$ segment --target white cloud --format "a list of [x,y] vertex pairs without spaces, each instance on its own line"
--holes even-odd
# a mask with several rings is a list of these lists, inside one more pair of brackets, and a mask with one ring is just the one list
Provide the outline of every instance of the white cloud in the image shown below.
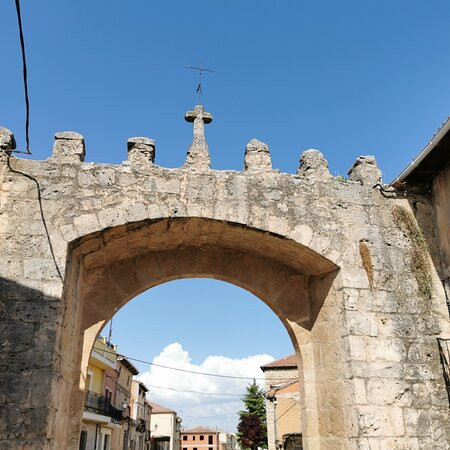
[[[138,378],[149,387],[148,399],[176,410],[183,421],[182,426],[187,427],[202,425],[215,427],[229,431],[235,431],[238,418],[236,412],[244,407],[239,397],[244,395],[246,386],[251,383],[251,379],[235,379],[214,377],[171,370],[151,365],[148,372],[143,372]],[[188,351],[184,350],[180,343],[172,343],[163,349],[161,353],[153,359],[153,363],[192,371],[234,376],[262,378],[263,374],[259,366],[275,360],[272,356],[265,354],[249,356],[241,359],[234,359],[223,356],[208,356],[200,365],[192,364]],[[186,391],[198,391],[212,394],[216,393],[237,394],[239,396],[204,395]],[[258,383],[263,387],[263,381],[256,379]],[[157,387],[166,387],[178,390],[162,389]]]

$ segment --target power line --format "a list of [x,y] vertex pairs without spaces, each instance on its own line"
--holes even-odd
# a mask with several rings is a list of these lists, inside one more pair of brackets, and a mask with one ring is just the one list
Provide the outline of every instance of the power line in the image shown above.
[[29,141],[29,100],[28,91],[27,72],[27,68],[25,51],[25,47],[21,17],[20,4],[20,0],[15,0],[18,24],[22,58],[23,69],[24,91],[25,96],[26,116],[25,130],[26,138],[26,152],[14,151],[17,153],[25,153],[31,155]]
[[[181,372],[201,375],[232,379],[253,380],[267,380],[263,377],[251,377],[237,376],[218,374],[213,373],[196,371],[185,369],[168,366],[155,363],[132,357],[113,351],[107,350],[103,350],[97,349],[99,353],[103,352],[113,354],[118,356],[116,357],[122,357],[126,359],[148,365]],[[284,381],[293,380],[299,380],[296,376],[295,378],[283,378]],[[267,381],[274,381],[278,379],[269,379],[268,377]]]
[[[146,387],[150,387],[156,389],[165,389],[179,392],[183,392],[199,394],[204,395],[230,396],[234,396],[241,397],[245,394],[220,393],[208,392],[198,391],[179,389],[168,387],[158,386],[145,383],[144,383]],[[105,373],[105,377],[106,377],[116,382],[117,382],[117,377],[113,377]],[[230,413],[227,415],[231,414],[235,414],[233,413]]]
[[192,393],[204,395],[228,396],[242,397],[244,394],[223,393],[206,392],[198,391],[191,390],[179,389],[168,387],[157,386],[145,383],[144,384],[148,387],[159,389],[165,389],[180,392],[188,393]]
[[300,402],[300,399],[299,399],[295,402],[277,418],[274,422],[275,423],[282,417],[291,409],[297,404]]
[[202,419],[206,419],[219,417],[223,417],[228,416],[240,414],[237,411],[235,412],[223,414],[216,415],[202,416],[192,416],[183,414],[180,410],[180,416],[188,418]]
[[155,363],[132,357],[112,351],[106,350],[97,350],[100,352],[110,353],[127,359],[133,361],[148,365],[162,368],[177,371],[201,375],[217,377],[224,378],[236,379],[251,380],[264,380],[264,377],[248,377],[227,375],[196,371],[168,366],[163,365]]
[[33,176],[15,169],[11,167],[10,157],[8,154],[7,161],[7,165],[10,171],[14,173],[19,174],[32,181],[35,183],[37,190],[37,196],[40,214],[42,223],[44,228],[48,243],[50,252],[55,266],[56,271],[61,282],[63,282],[63,278],[57,262],[51,238],[49,232],[46,219],[44,214],[41,191],[40,185],[37,179]]

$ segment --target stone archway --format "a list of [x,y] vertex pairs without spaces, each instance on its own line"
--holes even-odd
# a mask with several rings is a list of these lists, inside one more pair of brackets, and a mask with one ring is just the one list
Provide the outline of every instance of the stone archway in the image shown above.
[[[60,360],[60,387],[56,389],[53,401],[70,409],[60,411],[54,422],[52,434],[56,443],[62,448],[76,447],[78,441],[80,421],[83,404],[85,371],[94,340],[104,325],[124,304],[143,291],[156,285],[179,278],[207,277],[229,282],[250,291],[268,305],[281,320],[289,334],[295,349],[301,355],[306,332],[310,330],[325,299],[329,294],[338,269],[334,263],[296,242],[273,233],[266,233],[234,223],[197,218],[178,218],[144,221],[85,236],[71,245],[68,259],[65,304],[66,312],[65,321],[62,327],[61,346],[65,349]],[[316,404],[308,404],[308,414],[317,417]],[[72,418],[70,426],[66,420]]]
[[[184,168],[166,169],[154,165],[155,142],[146,138],[131,138],[128,143],[128,160],[120,165],[85,163],[84,139],[76,132],[57,133],[52,157],[42,162],[11,157],[14,140],[10,132],[0,129],[2,143],[0,157],[0,400],[1,404],[0,447],[9,448],[75,449],[81,402],[80,370],[93,338],[115,310],[144,289],[171,279],[196,275],[219,278],[249,289],[270,306],[288,329],[301,363],[302,409],[306,449],[406,448],[447,448],[449,409],[435,338],[450,331],[444,292],[432,263],[427,268],[428,290],[423,293],[411,268],[412,242],[408,233],[418,228],[407,199],[385,197],[373,187],[381,178],[373,157],[359,157],[350,171],[350,178],[332,177],[321,153],[312,149],[303,153],[297,174],[285,174],[272,169],[268,146],[254,139],[246,147],[244,172],[212,170],[202,124],[212,118],[198,108],[187,116],[194,121],[194,137]],[[421,196],[421,209],[432,214],[429,201]],[[434,252],[433,235],[430,231],[430,252]]]

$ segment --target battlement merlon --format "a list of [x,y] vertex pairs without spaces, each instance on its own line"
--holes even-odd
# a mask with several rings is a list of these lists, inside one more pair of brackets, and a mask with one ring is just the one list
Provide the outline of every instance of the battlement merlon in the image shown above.
[[[189,148],[186,161],[181,169],[193,170],[202,172],[211,170],[209,150],[204,136],[203,123],[208,123],[212,121],[212,115],[204,112],[202,105],[197,105],[193,112],[186,112],[186,120],[194,123],[194,132],[193,141]],[[79,133],[72,131],[55,132],[55,139],[52,156],[47,161],[65,164],[79,164],[84,163],[86,154],[84,137]],[[134,170],[144,171],[159,167],[155,164],[155,153],[156,145],[153,139],[146,137],[132,137],[127,140],[128,159],[126,163]],[[296,176],[314,181],[326,182],[335,179],[342,181],[342,177],[334,177],[330,174],[327,161],[319,150],[309,149],[301,154],[300,161]],[[245,148],[244,159],[244,173],[259,175],[269,172],[277,172],[272,167],[269,145],[256,139],[251,139]],[[372,187],[376,184],[381,182],[381,173],[374,156],[359,156],[348,172],[350,185],[355,183],[365,186]],[[13,133],[6,128],[0,128],[0,153],[11,155],[16,147],[16,142]],[[195,126],[197,120],[197,130]]]

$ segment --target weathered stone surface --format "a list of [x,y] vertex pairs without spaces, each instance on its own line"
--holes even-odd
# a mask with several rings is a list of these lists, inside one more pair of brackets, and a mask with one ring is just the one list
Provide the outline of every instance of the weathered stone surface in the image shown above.
[[52,160],[53,159],[64,162],[83,162],[85,158],[85,148],[84,137],[79,133],[68,131],[64,132],[57,132],[55,135],[55,142],[53,148]]
[[[198,108],[187,118],[194,123],[194,140],[185,167],[176,170],[153,166],[154,144],[145,137],[129,140],[129,160],[121,165],[84,163],[84,139],[76,133],[57,134],[54,156],[46,162],[11,158],[9,167],[0,159],[0,400],[3,414],[0,424],[0,446],[7,448],[77,448],[83,396],[80,390],[92,341],[104,322],[141,291],[180,277],[210,277],[233,283],[254,293],[274,311],[286,328],[298,353],[305,448],[409,448],[425,448],[430,441],[437,450],[447,448],[448,403],[435,337],[450,335],[444,291],[440,283],[434,283],[431,298],[424,298],[410,269],[411,241],[395,221],[392,212],[396,204],[411,212],[408,199],[386,198],[370,187],[379,176],[377,167],[366,159],[356,163],[351,182],[341,182],[329,175],[326,161],[318,151],[306,151],[297,175],[271,171],[270,156],[264,144],[256,142],[249,148],[245,172],[209,170],[209,157],[202,126],[212,118]],[[361,258],[360,241],[370,245],[372,283]],[[433,226],[423,227],[427,240],[434,242]],[[424,208],[431,200],[423,197]]]
[[272,171],[272,166],[270,154],[267,144],[256,139],[252,139],[247,145],[245,150],[244,163],[244,171]]
[[15,140],[14,135],[11,131],[6,128],[0,128],[0,151],[14,150],[16,148],[16,144]]
[[363,185],[371,187],[378,183],[381,183],[381,172],[377,165],[376,161],[374,156],[360,156],[349,170],[348,172],[350,180],[359,182]]
[[155,141],[151,139],[144,137],[133,137],[128,139],[127,143],[128,149],[128,159],[134,166],[144,168],[152,166],[154,162],[155,158]]
[[328,163],[321,152],[314,149],[310,149],[303,152],[300,158],[300,163],[298,171],[298,175],[308,177],[314,177],[320,180],[328,180],[331,176],[328,167]]
[[186,113],[185,118],[186,121],[194,123],[193,132],[193,139],[191,144],[188,149],[186,161],[184,165],[185,168],[201,170],[202,171],[210,169],[211,164],[208,144],[207,144],[204,132],[204,123],[210,123],[213,119],[212,115],[204,111],[203,105],[197,105],[194,109],[194,111],[190,111]]

